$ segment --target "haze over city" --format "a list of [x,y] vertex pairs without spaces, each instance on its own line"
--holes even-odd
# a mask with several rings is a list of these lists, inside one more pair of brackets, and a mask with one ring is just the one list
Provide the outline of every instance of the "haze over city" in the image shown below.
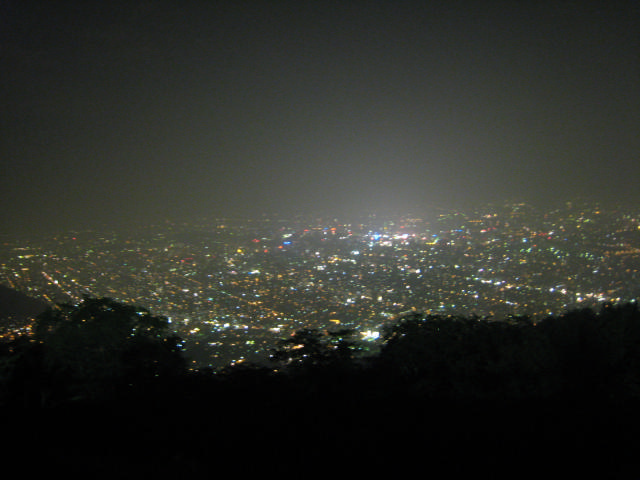
[[273,211],[283,214],[303,212],[360,213],[379,211],[422,214],[427,208],[467,206],[508,199],[546,204],[580,197],[597,202],[638,202],[640,108],[639,5],[633,1],[439,2],[271,2],[127,1],[95,2],[7,1],[0,8],[1,77],[0,142],[0,219],[4,233],[52,231],[58,229],[207,215],[254,216]]
[[560,477],[639,478],[640,391],[640,3],[636,0],[450,0],[444,1],[306,0],[3,0],[0,7],[0,403],[6,440],[2,452],[14,470],[67,478],[203,478],[222,473],[242,477],[287,475],[404,478],[419,472],[438,477],[545,478],[551,471]]
[[[567,203],[562,209],[538,210],[525,203],[487,206],[471,211],[453,211],[430,218],[370,215],[352,223],[309,216],[263,218],[259,220],[223,219],[175,223],[165,222],[120,232],[76,230],[65,234],[3,240],[0,244],[0,284],[45,302],[36,306],[42,311],[46,304],[81,303],[84,297],[107,298],[146,308],[169,319],[171,330],[185,341],[183,347],[192,367],[222,368],[240,362],[267,362],[278,341],[302,329],[337,330],[346,328],[375,349],[384,330],[412,314],[459,315],[496,320],[523,317],[535,322],[576,309],[635,302],[640,294],[640,210],[606,210],[595,205]],[[33,323],[17,302],[0,299],[1,340],[33,331]]]

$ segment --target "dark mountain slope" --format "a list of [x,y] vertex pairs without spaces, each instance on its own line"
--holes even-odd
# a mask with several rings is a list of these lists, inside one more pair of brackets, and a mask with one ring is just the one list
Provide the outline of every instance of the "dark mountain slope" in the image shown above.
[[15,324],[23,323],[42,312],[47,308],[48,304],[41,300],[33,298],[7,286],[0,284],[0,327],[6,326],[8,322]]

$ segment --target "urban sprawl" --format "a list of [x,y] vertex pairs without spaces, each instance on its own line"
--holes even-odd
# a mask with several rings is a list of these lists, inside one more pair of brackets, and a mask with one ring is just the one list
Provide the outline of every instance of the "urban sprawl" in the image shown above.
[[[193,362],[193,369],[265,360],[277,341],[305,327],[326,330],[346,328],[355,330],[362,340],[375,344],[384,326],[413,311],[435,314],[476,315],[483,318],[498,319],[526,315],[533,321],[579,307],[596,307],[601,303],[634,301],[640,294],[640,209],[607,209],[592,205],[568,203],[554,210],[539,210],[521,202],[462,211],[436,211],[397,217],[369,215],[354,221],[329,217],[301,216],[287,219],[266,215],[257,220],[216,219],[148,225],[125,231],[75,231],[36,239],[0,237],[0,283],[50,303],[79,302],[84,296],[105,297],[146,308],[154,314],[167,317],[173,330],[184,339],[186,356]],[[11,335],[31,327],[9,323],[2,335]]]

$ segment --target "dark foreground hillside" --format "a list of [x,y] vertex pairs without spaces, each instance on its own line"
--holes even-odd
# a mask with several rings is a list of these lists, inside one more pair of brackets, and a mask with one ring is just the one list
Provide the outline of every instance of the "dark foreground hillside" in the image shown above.
[[4,410],[4,436],[11,444],[3,453],[9,464],[17,464],[24,473],[63,473],[85,478],[189,478],[235,474],[288,474],[313,478],[337,475],[366,475],[377,473],[408,478],[417,467],[421,475],[490,475],[494,478],[536,478],[549,475],[566,475],[572,478],[588,474],[604,478],[637,478],[640,467],[638,456],[640,421],[636,404],[614,405],[599,402],[556,400],[532,403],[523,401],[508,405],[483,402],[424,402],[390,394],[386,396],[364,390],[330,394],[326,392],[300,392],[288,386],[276,394],[270,389],[238,387],[233,393],[180,391],[163,394],[163,399],[143,398],[120,405],[68,405],[44,411]]
[[[111,368],[124,368],[122,376],[109,376],[110,388],[90,383],[84,371],[106,373],[88,360],[80,372],[63,362],[75,356],[64,348],[47,354],[47,343],[41,343],[37,355],[24,345],[4,356],[3,435],[9,441],[2,454],[7,466],[16,464],[22,473],[45,474],[64,473],[67,478],[206,478],[271,474],[310,478],[382,475],[393,478],[463,476],[502,478],[578,477],[633,478],[640,476],[639,352],[640,315],[635,304],[621,307],[606,306],[601,312],[579,311],[533,325],[523,318],[494,323],[475,318],[409,317],[390,330],[380,355],[357,362],[330,349],[307,357],[288,359],[286,373],[275,374],[269,368],[242,368],[223,373],[189,373],[174,364],[159,370],[156,361],[173,361],[161,336],[154,345],[145,332],[147,358],[135,357],[136,374],[114,360]],[[70,333],[48,316],[44,335],[58,349],[56,334],[82,343],[94,338],[78,336],[76,327]],[[101,311],[112,312],[116,305],[95,300],[90,306],[96,319]],[[139,329],[154,322],[139,312],[133,312]],[[111,349],[126,353],[128,348],[112,337]],[[71,322],[78,310],[70,309],[63,321]],[[95,347],[102,355],[106,351],[103,345]]]
[[48,306],[46,302],[33,298],[5,285],[0,284],[0,326],[4,323],[11,323],[17,325],[21,325],[26,323],[27,319],[31,318],[46,310]]

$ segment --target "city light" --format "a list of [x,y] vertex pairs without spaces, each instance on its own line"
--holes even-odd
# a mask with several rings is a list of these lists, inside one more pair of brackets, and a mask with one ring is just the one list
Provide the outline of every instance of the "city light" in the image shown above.
[[[637,242],[639,212],[606,211],[590,206],[550,212],[506,204],[450,215],[364,218],[357,222],[327,221],[315,218],[282,219],[248,223],[241,220],[213,219],[196,225],[146,227],[144,236],[86,232],[27,242],[5,242],[0,249],[0,283],[48,301],[76,302],[86,294],[135,304],[168,318],[172,329],[185,340],[186,351],[198,356],[198,365],[220,364],[241,358],[259,359],[280,338],[302,328],[324,329],[338,325],[356,330],[367,341],[376,341],[382,327],[406,311],[487,316],[529,315],[536,320],[555,312],[612,301],[629,301],[640,295],[640,246]],[[201,342],[208,350],[196,349]]]

